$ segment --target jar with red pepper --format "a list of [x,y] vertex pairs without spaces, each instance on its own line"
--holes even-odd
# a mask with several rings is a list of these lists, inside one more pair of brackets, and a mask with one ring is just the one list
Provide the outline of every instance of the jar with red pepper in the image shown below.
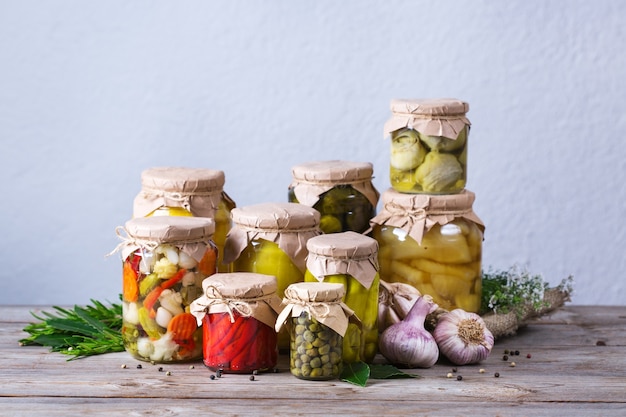
[[190,304],[202,294],[201,284],[204,278],[217,272],[216,266],[217,248],[211,239],[214,231],[214,221],[207,218],[163,216],[131,219],[116,231],[123,241],[116,249],[122,252],[123,269],[122,311],[123,315],[122,336],[126,350],[139,360],[168,363],[200,359],[202,352],[201,331],[189,309]]
[[274,327],[278,314],[282,310],[281,299],[276,295],[277,283],[275,276],[252,273],[241,272],[237,273],[218,273],[204,280],[202,285],[204,294],[191,304],[191,311],[203,329],[203,362],[209,369],[226,373],[247,373],[268,371],[276,366],[278,357],[277,334]]

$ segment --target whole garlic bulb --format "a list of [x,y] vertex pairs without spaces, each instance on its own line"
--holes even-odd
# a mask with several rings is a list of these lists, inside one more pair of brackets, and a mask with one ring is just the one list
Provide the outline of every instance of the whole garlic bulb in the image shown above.
[[436,326],[433,332],[433,335],[438,345],[440,352],[452,362],[457,365],[462,365],[480,362],[488,357],[494,345],[494,336],[486,326],[482,318],[477,314],[465,311],[461,309],[455,309],[440,316]]

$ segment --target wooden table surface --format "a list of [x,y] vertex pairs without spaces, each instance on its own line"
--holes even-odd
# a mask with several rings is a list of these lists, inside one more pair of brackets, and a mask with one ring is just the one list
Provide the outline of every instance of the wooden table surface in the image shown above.
[[[369,380],[365,388],[337,380],[320,382],[298,380],[288,372],[287,357],[280,357],[280,373],[260,374],[251,382],[248,375],[226,375],[213,381],[208,377],[213,373],[198,361],[192,369],[189,364],[161,365],[142,364],[142,369],[137,368],[138,361],[125,352],[108,354],[70,361],[63,355],[49,352],[46,348],[18,346],[18,340],[26,335],[21,329],[31,320],[30,311],[51,310],[47,307],[0,306],[0,370],[0,416],[66,416],[79,415],[102,416],[127,415],[133,416],[278,415],[338,415],[515,416],[626,416],[626,306],[568,306],[521,329],[516,336],[497,341],[490,357],[482,364],[458,367],[454,378],[448,378],[452,365],[440,363],[431,368],[407,371],[423,376],[419,379]],[[519,350],[519,356],[510,356],[508,361],[503,360],[504,349]]]

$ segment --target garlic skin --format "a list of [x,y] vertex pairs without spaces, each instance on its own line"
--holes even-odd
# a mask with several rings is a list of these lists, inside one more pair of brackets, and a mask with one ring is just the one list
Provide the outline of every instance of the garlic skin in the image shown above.
[[378,329],[381,333],[388,327],[404,319],[418,298],[421,297],[421,293],[414,287],[408,284],[397,282],[389,283],[380,279],[380,287],[378,304],[379,304]]
[[403,320],[390,326],[380,335],[379,344],[379,349],[382,355],[391,363],[399,367],[416,368],[430,368],[436,363],[439,357],[439,350],[435,339],[424,327],[425,317],[439,306],[433,302],[432,297],[426,295],[418,298],[409,312]]
[[477,314],[465,311],[461,309],[456,309],[442,315],[439,320],[433,332],[434,337],[442,354],[454,364],[459,365],[474,364],[486,359],[489,355],[494,345],[494,339],[493,335],[486,326],[482,318]]

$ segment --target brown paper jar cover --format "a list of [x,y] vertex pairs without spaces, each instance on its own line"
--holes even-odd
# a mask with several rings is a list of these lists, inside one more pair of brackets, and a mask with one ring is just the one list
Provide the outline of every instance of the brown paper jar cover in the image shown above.
[[309,253],[306,264],[308,271],[320,281],[323,281],[325,276],[337,274],[348,274],[354,278],[366,288],[370,288],[379,270],[378,259],[378,242],[374,239],[359,233],[349,231],[347,232],[320,235],[312,238],[306,243]]
[[305,311],[318,321],[330,328],[342,337],[345,335],[351,317],[355,320],[354,313],[348,306],[341,301],[345,293],[345,287],[341,284],[335,283],[313,282],[308,282],[304,283],[295,283],[287,287],[283,301],[284,308],[277,318],[275,330],[279,331],[286,320],[290,317],[298,317]]
[[277,316],[283,310],[282,301],[276,293],[277,289],[277,282],[276,277],[263,274],[243,272],[236,272],[232,273],[218,273],[205,278],[202,283],[203,295],[190,304],[190,311],[196,318],[199,326],[206,314],[219,313],[231,313],[235,312],[245,317],[252,317],[272,328],[275,326]]
[[406,128],[412,129],[429,136],[442,136],[454,140],[458,137],[460,132],[471,124],[466,114],[469,110],[469,103],[453,98],[440,98],[436,99],[393,99],[390,105],[392,116],[384,125],[384,137],[388,137],[392,132]]
[[337,185],[350,185],[356,190],[365,196],[375,208],[379,198],[379,193],[372,184],[373,172],[373,165],[368,162],[359,162],[336,160],[317,161],[300,164],[292,167],[292,181],[289,188],[293,190],[298,201],[302,204],[312,206],[316,204],[320,196]]
[[383,192],[381,197],[382,203],[381,211],[370,221],[370,226],[379,225],[392,226],[403,229],[417,242],[421,243],[423,236],[436,224],[444,225],[457,218],[463,218],[474,223],[484,232],[485,227],[482,221],[474,212],[472,206],[475,199],[475,194],[467,189],[457,194],[439,195],[415,194],[405,194],[390,188]]
[[162,207],[182,207],[198,217],[213,217],[222,198],[235,207],[234,201],[224,192],[225,176],[223,171],[210,169],[179,167],[155,167],[143,171],[141,175],[141,190],[135,198],[133,204],[133,217],[144,217],[155,210]]
[[135,218],[126,222],[124,227],[118,227],[116,231],[119,237],[123,240],[116,250],[121,250],[122,258],[125,259],[134,251],[141,248],[151,250],[155,249],[159,244],[170,244],[177,247],[199,262],[209,246],[213,244],[212,239],[215,228],[215,224],[212,218],[193,217],[155,216],[157,217],[150,217]]
[[224,262],[229,263],[235,261],[250,242],[256,239],[263,239],[277,244],[292,260],[303,273],[305,269],[305,260],[307,255],[306,242],[309,238],[322,234],[319,227],[320,221],[320,213],[311,207],[296,203],[262,203],[233,209],[231,215],[233,226],[228,235],[225,247]]

